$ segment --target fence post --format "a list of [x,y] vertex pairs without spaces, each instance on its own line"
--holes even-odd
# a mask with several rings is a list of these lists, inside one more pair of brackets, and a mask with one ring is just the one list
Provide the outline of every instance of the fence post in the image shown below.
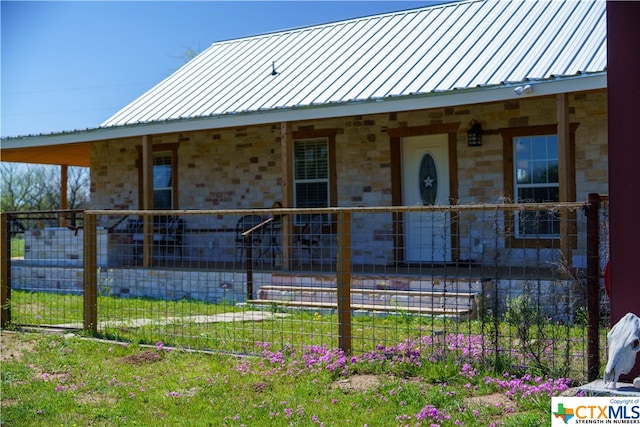
[[247,285],[247,296],[246,294],[247,301],[251,301],[253,298],[253,265],[252,242],[252,235],[249,233],[244,236],[245,254],[246,281]]
[[8,227],[9,222],[8,222],[6,213],[2,213],[0,216],[0,275],[0,327],[4,328],[10,323],[11,317],[11,308],[10,304],[11,290],[11,267],[10,263],[11,249],[11,233]]
[[337,263],[336,267],[337,281],[338,330],[339,340],[339,346],[346,355],[351,354],[352,344],[351,305],[350,307],[351,297],[350,293],[351,278],[351,212],[343,210],[338,211],[337,238]]
[[599,240],[600,226],[599,222],[600,202],[599,194],[591,193],[588,196],[588,202],[586,207],[587,225],[587,319],[588,323],[587,330],[587,360],[588,380],[593,381],[599,377],[600,365],[599,332],[600,322],[600,310],[599,303],[600,299],[599,248]]
[[98,271],[97,260],[97,224],[96,215],[85,212],[83,216],[83,280],[84,284],[83,299],[83,328],[92,333],[97,333],[97,275]]

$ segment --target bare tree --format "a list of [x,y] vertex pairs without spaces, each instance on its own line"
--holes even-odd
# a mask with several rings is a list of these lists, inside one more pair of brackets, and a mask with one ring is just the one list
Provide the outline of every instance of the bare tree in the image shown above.
[[2,179],[0,183],[1,197],[1,208],[3,212],[10,211],[28,210],[32,209],[31,201],[35,178],[34,174],[30,172],[28,167],[24,167],[14,163],[2,163],[0,171]]
[[68,173],[68,209],[83,209],[89,207],[90,199],[90,183],[89,170],[88,168],[74,167],[70,167]]
[[[0,166],[0,179],[1,203],[0,207],[3,212],[14,211],[43,210],[51,210],[60,209],[60,168],[54,166],[32,165],[2,162]],[[88,168],[70,167],[68,173],[68,188],[67,196],[69,209],[78,209],[87,208],[89,204],[89,173]]]

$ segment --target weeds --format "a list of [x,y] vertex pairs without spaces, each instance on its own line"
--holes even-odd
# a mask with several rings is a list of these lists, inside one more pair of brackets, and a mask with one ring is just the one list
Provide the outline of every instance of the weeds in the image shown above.
[[548,319],[542,314],[540,308],[530,296],[528,292],[526,292],[517,297],[508,297],[506,303],[507,309],[505,315],[505,320],[514,328],[521,347],[524,353],[532,358],[535,366],[539,369],[545,369],[546,364],[544,359],[548,351],[549,341],[546,330],[549,323]]

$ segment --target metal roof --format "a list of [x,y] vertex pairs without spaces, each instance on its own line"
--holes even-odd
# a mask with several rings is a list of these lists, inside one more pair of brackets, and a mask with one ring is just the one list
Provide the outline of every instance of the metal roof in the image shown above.
[[324,24],[215,43],[177,71],[104,122],[100,127],[110,127],[212,117],[229,116],[333,106],[346,106],[366,102],[418,98],[426,96],[452,94],[461,91],[509,86],[524,82],[548,82],[606,72],[606,0],[550,0],[536,1],[477,0],[457,2]]

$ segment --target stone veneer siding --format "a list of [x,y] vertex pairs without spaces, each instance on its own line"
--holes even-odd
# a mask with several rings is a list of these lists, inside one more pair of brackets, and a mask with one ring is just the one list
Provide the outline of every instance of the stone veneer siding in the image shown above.
[[[70,265],[82,265],[83,261],[83,247],[84,229],[73,230],[65,227],[48,227],[41,229],[26,230],[24,233],[25,244],[24,249],[24,261],[33,265],[42,264],[62,266]],[[97,231],[97,264],[103,266],[108,264],[107,255],[107,230],[102,229]]]
[[[555,96],[515,100],[478,105],[340,118],[292,123],[292,129],[338,129],[336,140],[337,201],[339,206],[391,206],[391,164],[388,129],[439,124],[460,123],[457,142],[458,182],[458,203],[493,203],[504,201],[502,137],[497,129],[557,123]],[[178,143],[179,209],[229,209],[270,207],[275,201],[281,200],[281,171],[280,124],[212,130],[154,136],[153,143]],[[576,134],[576,201],[584,201],[589,192],[608,193],[607,167],[607,104],[606,91],[569,95],[570,121],[579,123]],[[141,137],[93,143],[91,149],[92,207],[99,209],[138,209],[138,178],[136,145],[141,145]],[[353,255],[357,259],[385,263],[393,260],[390,217],[388,225],[372,231],[368,247]],[[481,241],[483,232],[461,229],[460,258],[478,258],[483,261],[490,260],[503,248]],[[466,134],[472,119],[479,121],[485,131],[482,147],[467,147]],[[354,227],[367,228],[366,218],[356,218]],[[519,261],[526,259],[526,254],[520,254]]]

